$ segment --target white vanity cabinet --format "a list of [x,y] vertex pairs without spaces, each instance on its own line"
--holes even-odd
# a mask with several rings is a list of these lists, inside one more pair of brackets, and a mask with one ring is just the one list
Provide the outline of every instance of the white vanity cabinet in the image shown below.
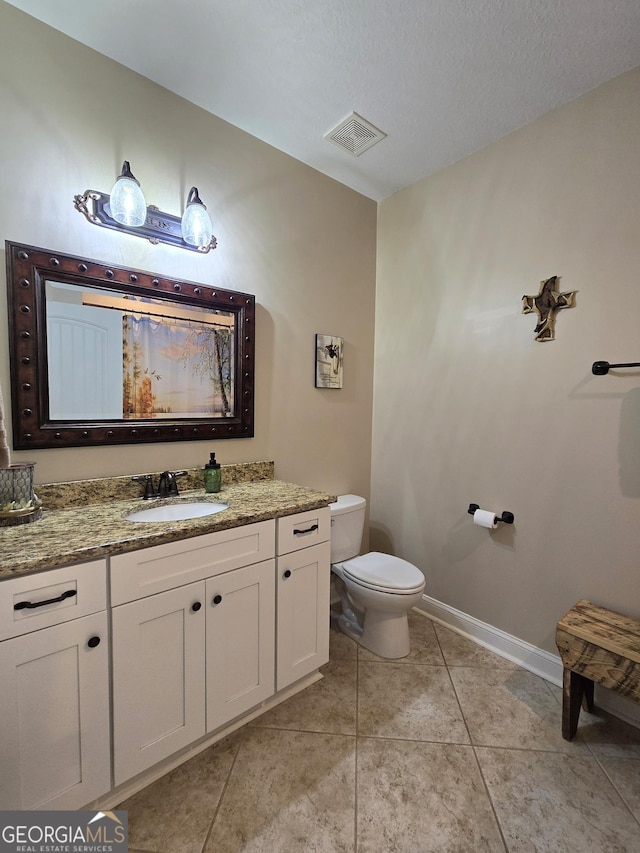
[[329,658],[330,562],[330,509],[324,508],[280,518],[277,522],[277,662],[276,690],[281,690],[328,662]]
[[4,581],[0,586],[0,809],[75,809],[106,793],[111,788],[109,722],[108,623],[106,609],[106,565],[104,559]]
[[275,521],[266,521],[111,557],[113,680],[114,779],[117,786],[267,699],[274,691],[274,583]]
[[[97,800],[119,802],[121,785],[130,790],[145,784],[152,766],[180,762],[192,747],[200,748],[313,681],[313,675],[329,658],[330,510],[326,507],[117,554],[102,559],[0,580],[0,810],[77,809]],[[145,543],[143,528],[136,544]]]

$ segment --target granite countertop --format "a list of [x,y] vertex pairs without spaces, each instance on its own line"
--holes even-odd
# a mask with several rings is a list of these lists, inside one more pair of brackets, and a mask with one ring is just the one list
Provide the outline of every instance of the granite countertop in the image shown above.
[[[335,500],[337,496],[269,478],[226,485],[215,495],[205,493],[203,488],[183,492],[178,498],[165,499],[161,501],[119,500],[61,509],[45,509],[42,518],[33,523],[0,529],[0,581],[21,575],[138,549],[319,508]],[[194,500],[229,504],[228,510],[204,517],[174,522],[129,522],[123,517],[128,513],[153,506]]]

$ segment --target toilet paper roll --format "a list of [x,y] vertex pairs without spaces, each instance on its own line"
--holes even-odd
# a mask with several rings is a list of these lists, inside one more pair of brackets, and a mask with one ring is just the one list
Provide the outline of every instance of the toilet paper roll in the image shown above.
[[492,529],[497,527],[496,512],[484,510],[479,508],[474,512],[473,519],[474,524],[486,528],[490,528]]

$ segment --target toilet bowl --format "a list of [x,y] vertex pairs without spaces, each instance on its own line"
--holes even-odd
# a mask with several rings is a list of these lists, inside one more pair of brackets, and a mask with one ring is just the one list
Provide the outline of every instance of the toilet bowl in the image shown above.
[[361,543],[366,503],[365,499],[354,495],[341,495],[335,503],[330,504],[332,529],[331,558],[334,583],[342,604],[342,612],[338,617],[338,623],[342,631],[364,647],[380,656],[392,659],[404,657],[410,653],[410,643],[407,612],[420,601],[425,587],[425,580],[421,571],[411,563],[391,555],[373,552],[358,556]]

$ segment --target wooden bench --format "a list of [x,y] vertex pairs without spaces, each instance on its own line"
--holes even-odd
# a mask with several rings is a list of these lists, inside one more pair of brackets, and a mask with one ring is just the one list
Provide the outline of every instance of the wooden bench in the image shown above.
[[598,683],[625,697],[640,702],[640,621],[595,605],[582,599],[557,622],[556,641],[563,664],[563,691],[562,736],[567,740],[572,740],[576,733],[581,705],[588,711],[593,710],[594,684]]

